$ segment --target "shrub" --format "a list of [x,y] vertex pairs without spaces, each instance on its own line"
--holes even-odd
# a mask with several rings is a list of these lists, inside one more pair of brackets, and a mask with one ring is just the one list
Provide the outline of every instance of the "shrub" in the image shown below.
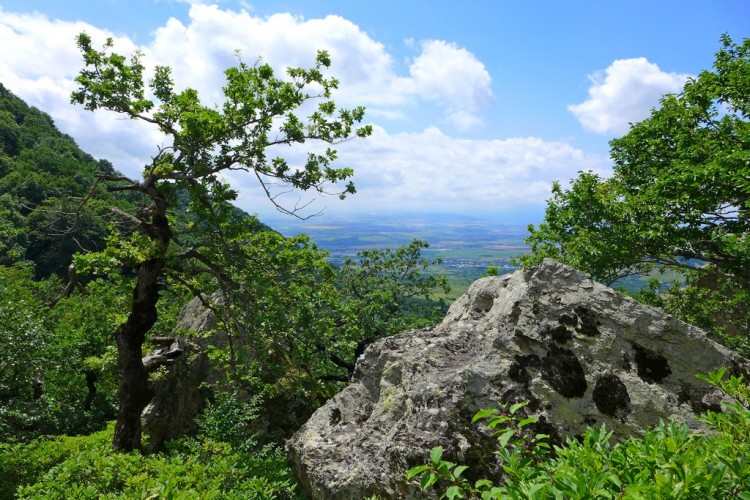
[[40,439],[28,444],[4,445],[0,448],[0,498],[12,498],[15,492],[19,498],[67,499],[132,498],[175,498],[270,499],[298,498],[296,486],[283,454],[277,448],[268,447],[244,453],[234,449],[231,445],[206,438],[197,439],[191,438],[170,443],[167,452],[150,455],[142,455],[136,452],[126,454],[110,450],[113,428],[111,424],[107,430],[87,436]]
[[407,475],[408,479],[419,478],[422,490],[442,486],[444,490],[441,498],[477,498],[488,499],[511,498],[565,498],[572,499],[595,498],[672,499],[735,498],[750,499],[750,389],[740,377],[724,378],[724,369],[701,378],[722,390],[731,400],[722,413],[710,412],[700,417],[717,432],[709,435],[691,434],[686,426],[673,423],[663,423],[639,436],[613,446],[605,427],[587,429],[581,440],[569,439],[562,447],[555,447],[552,457],[544,435],[529,436],[523,429],[535,419],[517,417],[516,412],[524,405],[501,406],[499,411],[485,410],[478,413],[473,420],[489,418],[488,424],[498,435],[498,454],[503,462],[504,480],[497,485],[486,479],[481,479],[472,484],[461,475],[468,467],[442,460],[442,448],[437,447],[432,450],[429,464],[412,468]]

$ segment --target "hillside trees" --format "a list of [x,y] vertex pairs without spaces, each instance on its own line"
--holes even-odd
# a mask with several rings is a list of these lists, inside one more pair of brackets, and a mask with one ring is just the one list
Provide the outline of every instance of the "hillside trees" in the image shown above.
[[27,266],[15,266],[0,266],[0,333],[2,333],[2,343],[0,347],[0,439],[5,440],[17,430],[27,431],[34,426],[35,401],[42,396],[39,372],[48,359],[49,353],[50,333],[45,323],[38,299],[30,285],[31,269]]
[[[610,143],[615,172],[607,179],[583,171],[567,190],[555,183],[542,225],[530,228],[529,242],[534,253],[522,259],[528,265],[550,256],[586,271],[607,284],[632,274],[647,274],[655,267],[675,270],[686,275],[689,287],[672,296],[672,306],[685,317],[695,320],[703,318],[703,325],[747,334],[750,291],[750,50],[750,38],[738,45],[724,35],[713,68],[688,81],[680,94],[664,96],[659,108],[653,110],[649,118],[633,126],[626,135]],[[709,312],[700,310],[708,298],[705,294],[721,296],[720,309]]]
[[[0,84],[0,265],[7,265],[21,261],[34,262],[34,277],[40,279],[55,274],[65,277],[73,254],[82,249],[99,249],[103,247],[108,225],[112,220],[109,208],[114,205],[125,208],[131,203],[123,193],[107,193],[103,188],[92,192],[88,205],[78,210],[79,203],[72,202],[69,197],[83,197],[94,181],[94,174],[115,173],[112,167],[107,161],[98,161],[78,148],[73,139],[57,130],[49,116],[38,110],[30,107]],[[71,226],[76,217],[82,219],[72,229]]]
[[[268,158],[268,148],[298,144],[311,140],[334,144],[354,136],[366,137],[371,128],[357,126],[364,116],[364,108],[340,109],[329,99],[338,82],[322,73],[331,64],[328,55],[320,51],[312,69],[290,68],[286,79],[277,78],[268,64],[246,65],[243,61],[225,71],[224,103],[216,109],[202,104],[195,89],[176,90],[168,67],[158,66],[148,85],[155,99],[146,98],[145,70],[138,53],[129,58],[113,53],[110,39],[100,51],[94,48],[90,37],[82,33],[77,40],[86,65],[77,78],[79,87],[72,95],[72,101],[84,105],[87,110],[108,109],[154,125],[172,141],[158,150],[138,181],[114,174],[99,174],[97,184],[105,184],[110,192],[129,191],[141,196],[141,205],[134,211],[119,210],[120,223],[103,251],[79,255],[74,262],[79,270],[101,273],[126,266],[134,268],[136,278],[128,317],[114,332],[123,380],[118,400],[119,410],[112,447],[123,451],[141,448],[140,414],[151,395],[147,374],[141,359],[145,337],[157,319],[156,307],[165,278],[192,288],[212,280],[230,288],[238,284],[219,264],[217,256],[244,238],[240,234],[249,230],[247,218],[236,218],[229,203],[237,194],[220,176],[228,171],[243,171],[254,176],[280,210],[295,213],[279,205],[272,191],[272,183],[281,183],[291,188],[325,193],[326,185],[348,180],[353,171],[331,166],[337,154],[330,148],[321,154],[309,153],[305,164],[297,169],[281,156]],[[187,193],[194,220],[177,225],[172,213],[180,190]],[[308,101],[319,99],[317,107],[303,122],[294,112]],[[340,191],[340,196],[355,192],[351,181]]]

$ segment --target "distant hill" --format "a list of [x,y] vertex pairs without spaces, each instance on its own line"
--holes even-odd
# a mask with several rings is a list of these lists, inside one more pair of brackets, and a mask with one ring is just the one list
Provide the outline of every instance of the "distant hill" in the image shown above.
[[[0,83],[0,266],[23,260],[34,263],[36,277],[41,278],[54,274],[65,276],[73,254],[80,251],[102,249],[109,225],[114,222],[110,208],[133,209],[141,202],[139,194],[130,192],[110,193],[98,187],[83,207],[80,201],[91,190],[97,174],[119,174],[110,162],[102,159],[98,160],[79,148],[73,138],[59,131],[49,115],[28,105]],[[189,218],[186,198],[179,195],[179,217]],[[270,230],[269,226],[261,225],[261,230]]]
[[74,252],[102,247],[110,218],[110,208],[115,205],[126,208],[138,202],[135,196],[120,193],[115,195],[98,188],[91,201],[79,210],[80,201],[76,200],[85,196],[93,186],[96,174],[117,172],[107,160],[97,160],[80,149],[72,138],[58,130],[49,115],[28,105],[0,83],[0,243],[0,263],[7,264],[21,259],[34,262],[37,278],[55,274],[64,275]]

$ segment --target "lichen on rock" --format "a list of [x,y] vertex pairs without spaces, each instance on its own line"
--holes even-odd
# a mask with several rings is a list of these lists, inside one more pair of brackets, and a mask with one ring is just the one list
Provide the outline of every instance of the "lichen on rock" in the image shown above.
[[583,434],[587,426],[605,424],[619,441],[669,418],[699,431],[704,424],[694,418],[695,412],[715,407],[720,396],[695,375],[726,367],[747,376],[749,362],[708,339],[702,331],[593,281],[590,277],[550,259],[538,266],[499,277],[481,278],[453,304],[443,322],[435,328],[407,332],[371,344],[357,363],[352,383],[316,412],[287,444],[288,455],[303,489],[313,499],[361,499],[376,494],[386,498],[423,498],[425,493],[404,478],[406,470],[425,461],[432,446],[445,446],[445,458],[470,465],[469,474],[494,478],[499,473],[494,440],[486,429],[469,421],[474,412],[505,402],[528,401],[527,411],[539,418],[540,429],[558,440]]

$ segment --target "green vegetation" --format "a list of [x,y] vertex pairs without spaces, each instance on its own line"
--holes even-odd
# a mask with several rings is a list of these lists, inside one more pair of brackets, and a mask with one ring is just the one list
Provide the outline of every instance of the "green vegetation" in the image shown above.
[[523,414],[523,403],[477,412],[473,421],[487,419],[487,424],[499,439],[497,453],[502,462],[501,480],[480,479],[470,483],[463,475],[469,467],[444,460],[442,447],[433,448],[430,457],[430,463],[412,468],[407,475],[408,479],[419,478],[421,489],[437,488],[443,492],[441,498],[524,499],[548,499],[557,498],[576,499],[599,498],[665,499],[750,498],[750,389],[739,376],[724,379],[725,370],[701,378],[720,388],[734,402],[726,405],[722,413],[710,412],[701,418],[714,429],[715,434],[701,435],[691,434],[686,426],[664,423],[622,443],[612,445],[605,427],[599,429],[589,428],[581,439],[569,438],[563,446],[552,448],[546,443],[548,436],[530,433],[528,425],[536,420]]
[[609,284],[630,275],[647,275],[655,269],[678,272],[685,277],[676,281],[671,292],[660,296],[658,283],[640,297],[712,332],[717,338],[747,355],[750,351],[747,338],[750,316],[750,177],[750,38],[738,45],[725,35],[712,71],[705,71],[687,83],[680,94],[666,96],[648,119],[634,125],[625,136],[611,142],[611,153],[615,163],[614,175],[606,180],[591,172],[582,172],[567,190],[556,184],[542,224],[530,228],[529,244],[533,253],[520,259],[526,265],[551,257],[590,273],[597,279]]
[[110,448],[114,430],[111,424],[107,430],[99,431],[88,436],[45,438],[23,445],[0,445],[0,498],[12,498],[14,493],[20,498],[57,499],[138,498],[209,498],[255,499],[297,498],[294,479],[286,464],[286,459],[279,449],[269,446],[248,452],[225,442],[216,441],[206,435],[189,438],[171,444],[166,452],[143,456],[140,452],[114,453]]

